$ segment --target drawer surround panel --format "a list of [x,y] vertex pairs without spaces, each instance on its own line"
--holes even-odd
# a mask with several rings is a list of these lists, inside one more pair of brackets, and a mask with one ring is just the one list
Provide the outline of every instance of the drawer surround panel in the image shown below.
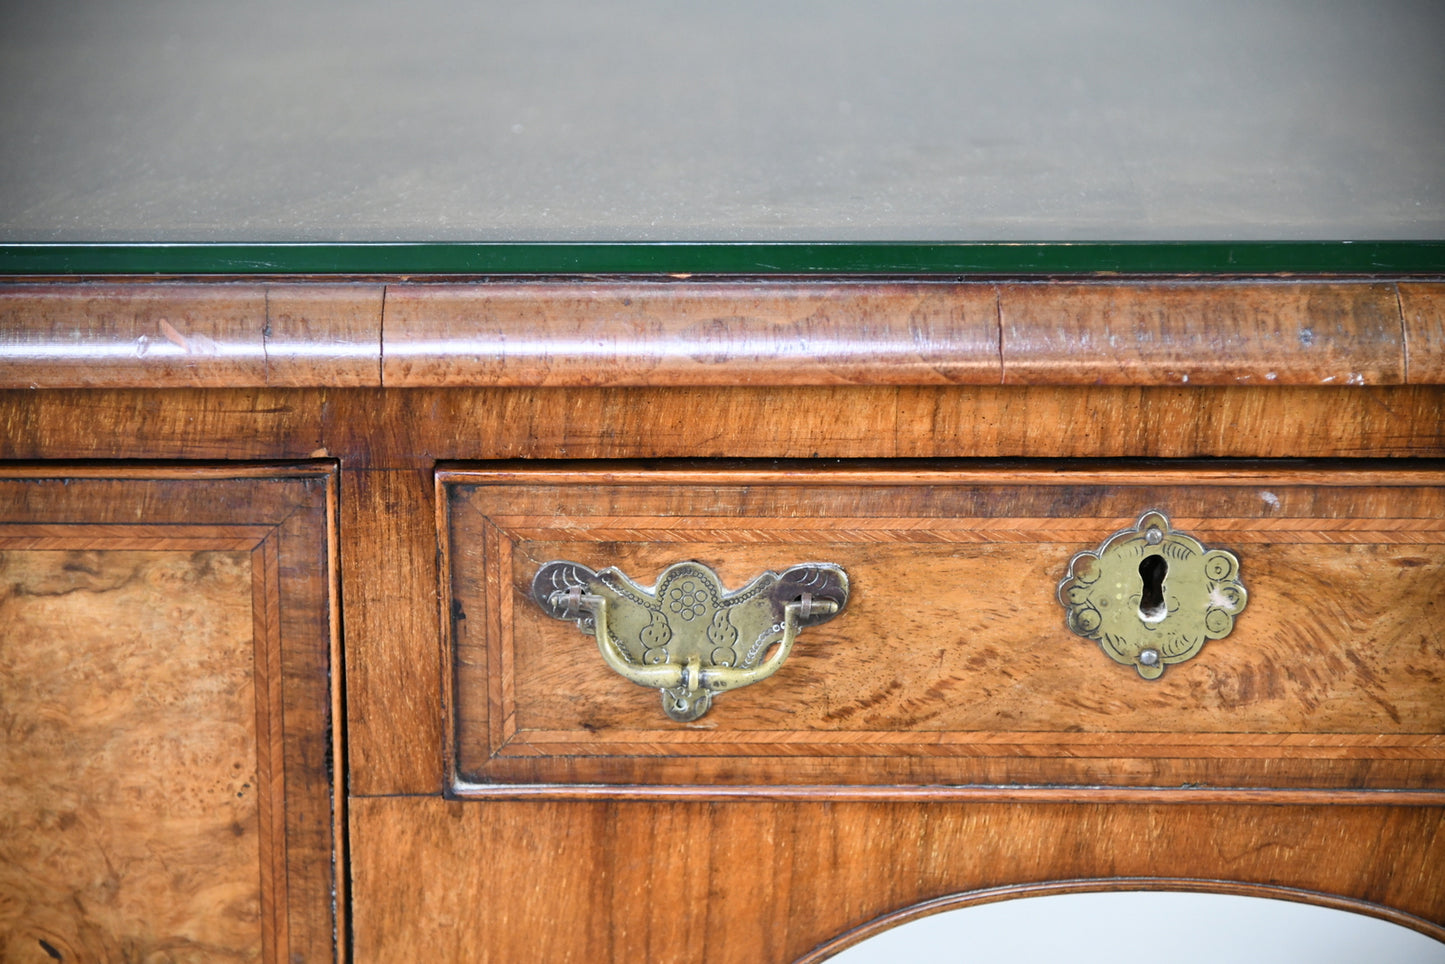
[[0,482],[0,717],[0,955],[7,960],[332,960],[336,932],[346,926],[348,882],[341,869],[346,811],[334,770],[339,751],[335,706],[340,643],[336,613],[336,467],[331,462],[243,466],[46,465],[4,467]]
[[[437,475],[448,635],[447,707],[451,793],[458,795],[615,788],[1064,786],[1445,790],[1445,513],[1445,474],[1433,462],[1414,469],[1211,464],[1207,466],[986,467],[789,469],[727,466],[443,469]],[[854,587],[848,613],[803,634],[787,663],[771,680],[721,696],[712,712],[690,725],[663,717],[655,693],[623,681],[604,666],[591,637],[546,615],[529,597],[532,575],[554,558],[621,568],[645,586],[669,564],[692,558],[715,568],[730,590],[765,569],[826,560],[844,566]],[[1151,683],[1068,630],[1054,592],[1073,554],[1132,524],[1145,508],[1163,508],[1181,530],[1239,555],[1251,602],[1231,634]]]

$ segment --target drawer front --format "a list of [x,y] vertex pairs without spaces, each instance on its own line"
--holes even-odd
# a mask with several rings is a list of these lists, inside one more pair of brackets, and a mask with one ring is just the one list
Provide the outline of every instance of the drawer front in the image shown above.
[[336,789],[332,774],[334,524],[335,472],[324,465],[200,467],[7,466],[0,470],[0,959],[87,961],[324,961],[338,958],[334,935],[344,931],[346,880],[337,874]]
[[[1108,469],[966,468],[809,470],[726,468],[440,472],[438,479],[450,625],[448,680],[454,791],[462,796],[508,786],[859,786],[1062,785],[1445,789],[1445,477],[1434,468],[1367,472],[1343,466],[1293,469],[1211,467]],[[591,633],[549,613],[532,595],[537,571],[557,560],[600,571],[613,566],[645,589],[679,561],[700,562],[733,593],[764,572],[823,562],[846,572],[850,597],[837,617],[801,630],[786,661],[766,680],[718,694],[705,714],[683,723],[666,716],[657,691],[628,681],[607,666]],[[1151,680],[1069,629],[1057,591],[1076,553],[1093,549],[1151,509],[1165,512],[1176,530],[1236,555],[1249,601],[1229,632]]]

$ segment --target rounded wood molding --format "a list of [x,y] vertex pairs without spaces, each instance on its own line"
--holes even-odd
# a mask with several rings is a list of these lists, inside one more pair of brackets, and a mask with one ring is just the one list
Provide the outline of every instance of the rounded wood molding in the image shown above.
[[0,388],[571,387],[990,386],[1254,387],[1309,386],[1343,389],[1441,383],[1445,378],[1445,285],[1399,279],[1180,279],[1027,281],[690,278],[418,281],[404,278],[287,277],[267,280],[115,279],[82,282],[21,279],[0,283]]

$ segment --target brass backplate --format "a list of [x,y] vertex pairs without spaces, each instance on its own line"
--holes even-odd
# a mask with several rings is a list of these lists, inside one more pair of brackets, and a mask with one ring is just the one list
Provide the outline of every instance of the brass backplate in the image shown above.
[[1197,539],[1173,529],[1167,516],[1159,510],[1145,511],[1136,525],[1114,534],[1095,550],[1080,552],[1071,559],[1066,577],[1058,586],[1058,598],[1067,611],[1067,625],[1073,632],[1098,642],[1105,653],[1117,662],[1134,666],[1144,679],[1158,679],[1167,665],[1182,662],[1198,654],[1206,641],[1227,636],[1233,629],[1234,619],[1246,606],[1247,593],[1239,578],[1240,566],[1237,556],[1223,549],[1208,549]]
[[713,569],[694,560],[677,563],[663,571],[654,587],[647,589],[613,566],[596,572],[576,562],[556,561],[543,565],[534,578],[532,596],[554,618],[574,621],[583,632],[594,635],[605,663],[630,682],[660,690],[666,715],[679,722],[691,722],[706,713],[717,694],[761,681],[781,667],[800,629],[824,623],[842,611],[848,600],[848,578],[842,567],[827,563],[796,565],[782,572],[764,571],[738,591],[728,592]]

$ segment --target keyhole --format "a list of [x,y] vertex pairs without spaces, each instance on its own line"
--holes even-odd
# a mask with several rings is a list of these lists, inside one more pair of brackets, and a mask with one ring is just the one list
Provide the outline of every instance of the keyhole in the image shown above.
[[1139,572],[1143,582],[1143,590],[1140,598],[1139,611],[1140,616],[1145,622],[1155,623],[1164,619],[1167,614],[1163,593],[1163,581],[1167,574],[1168,566],[1166,561],[1161,555],[1152,555],[1143,559],[1139,565]]

